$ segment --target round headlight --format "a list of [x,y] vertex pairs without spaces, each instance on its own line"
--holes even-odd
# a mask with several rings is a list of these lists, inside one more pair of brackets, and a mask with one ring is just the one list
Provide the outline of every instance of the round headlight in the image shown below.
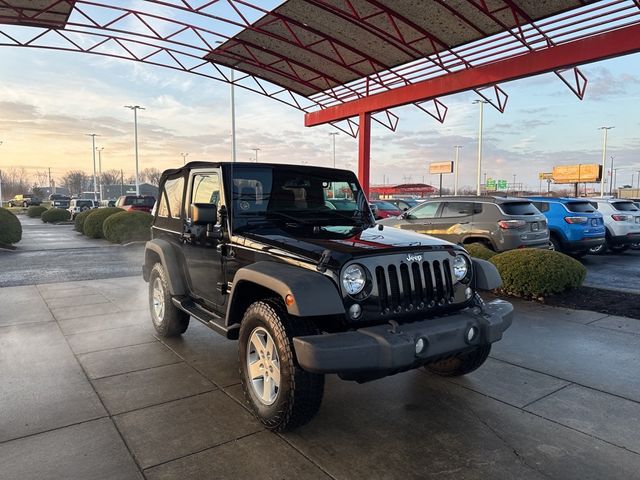
[[469,268],[468,263],[465,257],[461,255],[459,255],[454,258],[453,263],[453,272],[455,277],[457,281],[460,281],[466,277]]
[[364,289],[366,282],[366,274],[364,268],[361,266],[356,264],[352,264],[343,271],[342,278],[342,284],[346,292],[350,295],[355,295],[359,293]]

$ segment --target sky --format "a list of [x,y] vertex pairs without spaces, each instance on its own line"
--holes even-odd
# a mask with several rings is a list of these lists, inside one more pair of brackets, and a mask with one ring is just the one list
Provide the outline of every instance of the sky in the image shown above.
[[[123,169],[126,177],[134,172],[133,113],[123,105],[142,105],[145,109],[138,114],[140,169],[155,167],[161,170],[183,164],[181,153],[188,153],[188,160],[229,161],[231,152],[229,86],[221,82],[160,67],[106,57],[33,48],[2,47],[0,55],[0,169],[23,166],[30,171],[52,168],[53,178],[59,178],[66,170],[79,169],[92,173],[93,161],[90,133],[99,134],[95,141],[102,150],[102,170]],[[632,174],[640,171],[640,109],[640,55],[632,55],[580,67],[589,80],[584,101],[580,101],[553,73],[500,85],[510,96],[504,114],[485,105],[482,170],[489,178],[513,180],[537,190],[539,172],[550,172],[554,165],[602,162],[602,132],[597,128],[604,125],[616,127],[609,131],[608,156],[614,156],[618,185],[631,183]],[[475,186],[478,133],[478,106],[471,103],[478,95],[471,91],[439,99],[449,108],[446,120],[442,125],[414,107],[403,107],[392,110],[401,118],[395,133],[373,122],[371,183],[423,182],[437,184],[437,178],[428,174],[428,163],[454,159],[454,145],[460,145],[460,186]],[[337,131],[329,126],[305,128],[303,113],[268,98],[236,88],[238,161],[252,161],[258,148],[258,161],[332,166],[331,132]],[[336,138],[336,166],[355,170],[357,162],[357,140],[341,132]],[[453,185],[453,175],[444,177],[444,187]]]

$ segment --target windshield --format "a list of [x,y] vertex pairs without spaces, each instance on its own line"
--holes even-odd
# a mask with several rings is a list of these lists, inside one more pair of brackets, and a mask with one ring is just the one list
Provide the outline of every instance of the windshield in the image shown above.
[[234,229],[238,230],[249,227],[273,224],[291,227],[315,227],[336,226],[361,227],[368,226],[371,222],[370,214],[365,197],[356,180],[355,176],[349,172],[311,168],[275,168],[268,166],[239,167],[233,170],[233,213]]
[[375,201],[371,203],[374,203],[379,209],[384,210],[388,210],[397,211],[398,207],[390,203],[383,201]]
[[593,213],[596,211],[591,203],[584,201],[586,202],[569,202],[565,204],[567,208],[570,212]]

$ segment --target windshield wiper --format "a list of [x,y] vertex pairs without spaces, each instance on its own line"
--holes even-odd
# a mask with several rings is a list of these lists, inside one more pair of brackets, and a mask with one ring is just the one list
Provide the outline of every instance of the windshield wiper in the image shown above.
[[297,224],[313,226],[314,224],[312,223],[288,214],[282,212],[276,211],[267,211],[266,213],[265,211],[265,216],[275,215],[293,221]]

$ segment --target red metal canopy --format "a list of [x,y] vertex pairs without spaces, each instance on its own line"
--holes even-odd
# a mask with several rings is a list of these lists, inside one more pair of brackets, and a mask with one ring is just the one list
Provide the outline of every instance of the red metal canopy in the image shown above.
[[[376,120],[394,131],[399,119],[388,109],[412,103],[438,121],[444,121],[447,109],[439,98],[455,92],[473,89],[502,112],[508,98],[498,83],[553,70],[581,99],[584,94],[587,80],[574,66],[640,50],[640,0],[285,0],[143,0],[127,2],[120,0],[0,0],[0,45],[75,51],[131,60],[166,67],[234,84],[288,104],[306,113],[305,125],[332,123],[352,135],[359,133],[359,176],[366,189],[369,181],[370,121]],[[243,73],[232,80],[229,68]]]

